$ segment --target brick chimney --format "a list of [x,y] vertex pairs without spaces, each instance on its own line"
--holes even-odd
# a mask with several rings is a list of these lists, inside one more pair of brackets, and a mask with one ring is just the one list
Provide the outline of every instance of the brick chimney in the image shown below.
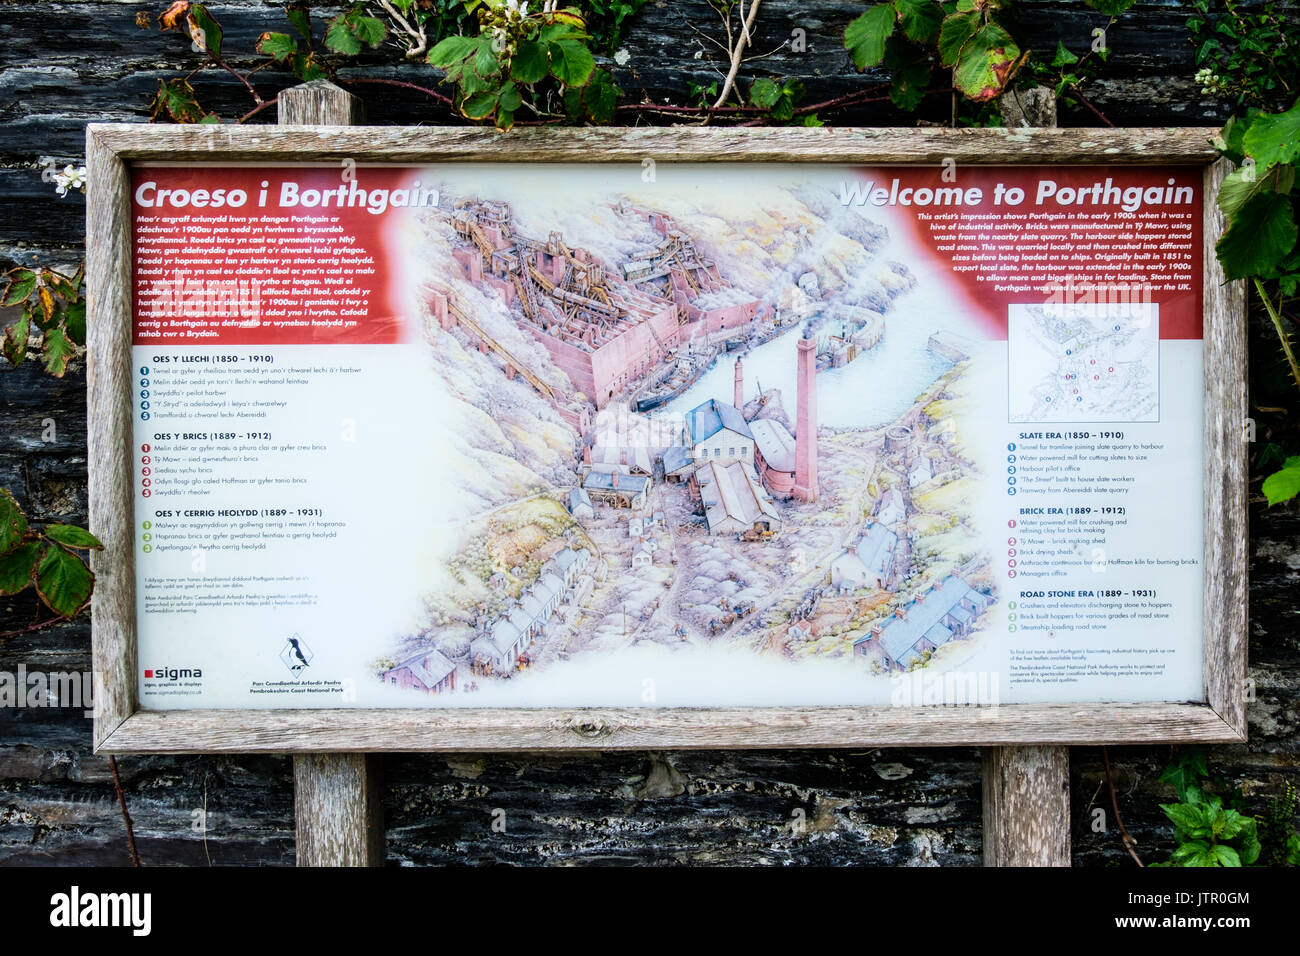
[[796,499],[806,502],[815,502],[818,497],[818,468],[816,386],[816,343],[806,329],[804,335],[797,343],[797,399],[798,405],[796,435],[796,459],[795,478],[792,493]]
[[744,383],[743,368],[741,358],[736,359],[734,371],[734,406],[743,413],[744,407]]

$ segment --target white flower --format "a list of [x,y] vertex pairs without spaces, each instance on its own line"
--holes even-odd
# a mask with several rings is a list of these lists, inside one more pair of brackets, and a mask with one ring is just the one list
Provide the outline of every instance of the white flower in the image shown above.
[[54,172],[54,181],[56,185],[56,191],[61,197],[67,195],[73,188],[85,193],[86,171],[86,166],[74,167],[69,164],[63,170]]
[[620,66],[625,66],[630,60],[630,55],[626,48],[621,48],[613,54],[613,60]]

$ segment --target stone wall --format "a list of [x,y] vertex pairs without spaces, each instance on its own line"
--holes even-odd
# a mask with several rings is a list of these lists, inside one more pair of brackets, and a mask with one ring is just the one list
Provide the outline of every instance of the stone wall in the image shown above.
[[[634,753],[573,756],[395,756],[384,759],[388,856],[396,864],[562,863],[976,865],[981,857],[979,754],[969,749]],[[0,9],[0,264],[73,265],[83,258],[84,201],[58,198],[37,170],[37,157],[81,158],[86,121],[144,121],[159,79],[182,75],[200,61],[179,36],[139,30],[134,15],[165,6],[157,4],[7,2]],[[123,757],[119,762],[145,864],[291,864],[293,860],[292,767],[287,757]],[[90,722],[78,710],[0,710],[0,863],[86,865],[126,863],[122,825],[105,759],[90,753]],[[1297,780],[1297,724],[1300,720],[1299,510],[1255,506],[1252,525],[1250,662],[1258,699],[1249,707],[1251,743],[1212,750],[1211,767],[1250,790],[1275,792],[1284,779]],[[29,365],[0,373],[0,479],[35,517],[86,522],[85,379],[76,369],[57,382]],[[1186,4],[1143,1],[1110,32],[1112,59],[1094,90],[1094,103],[1117,125],[1217,124],[1226,112],[1198,92],[1186,30]],[[635,98],[687,102],[688,83],[716,80],[719,51],[699,34],[719,35],[718,19],[704,0],[650,3],[627,31],[628,64],[615,72],[619,84]],[[754,49],[775,49],[796,27],[807,31],[807,53],[780,52],[746,66],[743,76],[800,76],[810,104],[869,87],[880,78],[853,72],[840,45],[844,26],[863,4],[767,0]],[[1170,796],[1156,781],[1168,748],[1115,748],[1112,753],[1121,809],[1148,860],[1170,849],[1170,834],[1157,804]],[[1128,861],[1115,830],[1093,833],[1090,808],[1109,805],[1098,748],[1075,748],[1071,753],[1075,860],[1086,866]],[[0,670],[75,671],[89,668],[90,624],[82,621],[15,638],[0,648]],[[1052,49],[1059,38],[1079,50],[1104,19],[1079,2],[1019,2],[1024,34],[1039,49]],[[226,50],[250,51],[259,33],[285,25],[277,4],[210,3],[226,30]],[[426,97],[393,88],[358,85],[372,123],[446,122]],[[233,78],[209,71],[193,80],[202,102],[229,118],[252,106]],[[344,75],[432,82],[431,70],[373,58]],[[823,118],[840,124],[889,125],[909,120],[875,103]],[[0,598],[0,631],[20,628],[32,619],[33,598]],[[1274,361],[1268,330],[1253,319],[1252,362]],[[256,76],[264,96],[293,81],[269,70]],[[942,119],[950,104],[936,101],[926,106],[930,119]],[[1092,124],[1091,114],[1066,114],[1061,125]],[[47,418],[55,422],[55,441],[41,441]],[[505,833],[491,827],[496,810],[504,811]],[[206,807],[207,839],[195,825]]]

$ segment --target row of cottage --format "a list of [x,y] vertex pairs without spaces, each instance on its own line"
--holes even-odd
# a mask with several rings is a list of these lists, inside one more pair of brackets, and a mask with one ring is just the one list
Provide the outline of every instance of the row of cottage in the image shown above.
[[[594,587],[596,577],[591,573],[592,555],[588,549],[565,547],[544,564],[538,581],[522,595],[510,609],[493,621],[471,642],[469,650],[471,666],[476,673],[485,674],[508,672],[524,658],[527,650],[543,632],[557,610],[563,604],[580,603]],[[401,688],[411,688],[430,693],[442,693],[455,689],[459,666],[435,648],[425,648],[382,673],[383,682]]]
[[966,638],[973,631],[976,620],[994,601],[991,596],[973,588],[958,574],[952,572],[940,582],[919,593],[908,603],[896,609],[892,616],[874,625],[868,633],[853,643],[854,656],[873,659],[892,669],[905,670],[954,639]]

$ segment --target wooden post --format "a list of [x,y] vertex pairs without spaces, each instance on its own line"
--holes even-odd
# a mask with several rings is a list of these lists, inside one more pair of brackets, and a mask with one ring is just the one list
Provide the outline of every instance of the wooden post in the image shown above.
[[[985,866],[1071,866],[1068,748],[1058,746],[987,747],[982,750],[983,798],[983,850]],[[1005,95],[999,101],[1005,127],[1056,126],[1055,97],[1050,89],[1041,87]]]
[[[384,828],[379,784],[379,760],[370,754],[303,754],[294,756],[296,844],[296,857],[298,866],[383,866],[385,856]],[[361,100],[327,80],[316,80],[280,92],[277,105],[279,125],[353,125],[362,118]]]

